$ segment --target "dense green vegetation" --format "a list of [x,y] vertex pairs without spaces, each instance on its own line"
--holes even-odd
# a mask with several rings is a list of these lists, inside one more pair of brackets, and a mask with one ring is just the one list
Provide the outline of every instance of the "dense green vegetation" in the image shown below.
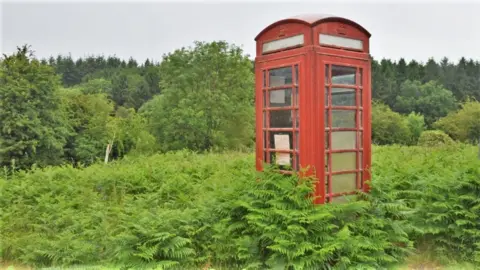
[[480,140],[480,63],[462,58],[458,63],[428,61],[424,64],[413,61],[372,60],[373,99],[372,122],[374,149],[372,193],[358,195],[359,201],[316,207],[311,204],[312,179],[282,176],[268,170],[261,174],[255,173],[252,153],[254,142],[254,85],[253,62],[237,46],[222,42],[196,42],[192,48],[182,48],[166,55],[158,62],[148,60],[140,65],[133,58],[127,61],[114,57],[93,56],[75,60],[68,56],[37,60],[26,46],[0,59],[0,165],[3,169],[0,179],[0,257],[4,260],[35,266],[114,265],[136,269],[147,266],[183,269],[197,269],[206,265],[225,269],[311,269],[320,265],[325,269],[380,269],[400,263],[415,249],[425,251],[443,263],[456,260],[480,264],[480,202],[477,197],[480,190],[480,164],[474,144]]
[[[91,56],[74,60],[69,55],[37,60],[25,45],[12,55],[5,55],[0,61],[0,121],[3,125],[0,131],[0,167],[28,169],[33,165],[42,167],[61,164],[88,165],[105,158],[106,148],[110,149],[109,160],[121,158],[126,154],[151,153],[183,149],[198,151],[250,149],[254,142],[254,127],[253,62],[239,47],[223,42],[196,42],[192,47],[179,49],[166,55],[158,62],[148,60],[139,64],[133,59],[123,60],[113,56]],[[480,62],[463,58],[455,64],[445,58],[438,63],[431,59],[426,63],[386,60],[372,60],[373,131],[372,138],[376,144],[391,144],[416,145],[423,130],[440,130],[459,142],[476,143],[480,137],[479,119],[480,105],[477,101],[480,96]]]
[[374,148],[372,193],[359,195],[360,200],[348,203],[314,207],[309,198],[313,182],[307,179],[300,181],[294,176],[284,176],[268,171],[259,175],[254,170],[252,154],[233,153],[225,154],[196,154],[189,151],[180,151],[93,165],[87,168],[55,167],[17,174],[1,180],[2,194],[0,200],[2,236],[1,255],[4,260],[39,266],[100,264],[139,268],[143,266],[161,265],[166,268],[187,269],[198,269],[205,265],[226,269],[263,269],[280,265],[283,269],[334,269],[379,269],[402,262],[415,247],[424,250],[444,263],[456,260],[478,263],[480,251],[479,216],[480,162],[476,157],[476,147],[459,144],[434,148],[399,146],[378,146]]

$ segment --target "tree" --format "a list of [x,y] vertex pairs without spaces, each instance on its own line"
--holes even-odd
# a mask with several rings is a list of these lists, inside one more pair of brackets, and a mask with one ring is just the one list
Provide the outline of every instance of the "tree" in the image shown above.
[[195,42],[195,48],[177,50],[165,56],[160,66],[160,87],[163,93],[145,105],[148,109],[147,113],[150,117],[150,123],[164,151],[186,148],[201,151],[216,148],[235,148],[252,144],[254,135],[254,109],[253,105],[254,91],[254,75],[251,71],[252,65],[248,57],[244,56],[241,49],[222,41],[213,43]]
[[27,168],[34,164],[41,166],[58,164],[62,163],[63,149],[67,137],[71,131],[64,109],[58,94],[61,79],[55,73],[53,68],[33,58],[33,54],[26,45],[17,49],[17,52],[9,56],[4,55],[4,59],[0,62],[0,122],[3,126],[0,130],[0,166],[8,166],[13,159],[19,168]]
[[373,82],[372,87],[372,98],[376,100],[380,101],[390,106],[394,104],[396,92],[398,87],[396,79],[396,71],[394,65],[391,61],[386,59],[382,59],[379,65],[376,61],[372,61],[372,78]]
[[99,79],[93,79],[79,85],[78,86],[84,94],[98,94],[102,93],[104,94],[108,94],[112,92],[112,86],[113,88],[111,81],[101,78],[97,78]]
[[434,123],[434,127],[443,131],[453,138],[453,139],[465,142],[472,142],[470,143],[478,142],[480,138],[480,103],[472,100],[468,100],[461,104],[461,109],[457,111],[449,113],[447,116],[440,119]]
[[405,114],[412,112],[420,113],[425,117],[425,121],[428,127],[429,126],[441,117],[446,116],[448,113],[456,108],[456,101],[451,91],[443,87],[442,85],[435,81],[430,81],[424,84],[419,81],[413,81],[407,80],[400,86],[400,90],[396,98],[394,109],[396,111]]
[[75,131],[68,139],[65,149],[67,160],[74,164],[81,163],[85,165],[91,164],[104,155],[105,150],[109,137],[107,126],[110,120],[110,116],[114,109],[113,103],[108,99],[104,93],[98,93],[84,94],[84,89],[80,87],[64,89],[61,93],[63,101],[66,104],[69,115],[69,120]]

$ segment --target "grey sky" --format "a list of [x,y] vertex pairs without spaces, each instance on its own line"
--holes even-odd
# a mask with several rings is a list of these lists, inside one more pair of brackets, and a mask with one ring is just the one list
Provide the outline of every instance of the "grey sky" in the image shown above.
[[1,16],[1,52],[11,53],[18,46],[26,43],[31,45],[38,57],[71,53],[74,58],[92,54],[116,55],[123,58],[133,57],[141,62],[147,58],[160,60],[162,55],[175,49],[192,45],[194,40],[210,41],[215,40],[223,40],[243,46],[244,50],[253,57],[255,44],[253,39],[262,28],[279,19],[303,13],[326,13],[346,17],[356,21],[372,33],[371,44],[371,53],[377,60],[384,57],[396,60],[401,57],[423,61],[433,57],[438,60],[444,56],[456,62],[462,56],[480,60],[480,32],[477,28],[480,24],[480,2],[468,1],[349,1],[280,2],[266,1],[221,1],[212,2],[204,1],[140,2],[100,1],[78,2],[68,1],[63,2],[35,1],[23,2],[16,1],[3,2],[0,12]]

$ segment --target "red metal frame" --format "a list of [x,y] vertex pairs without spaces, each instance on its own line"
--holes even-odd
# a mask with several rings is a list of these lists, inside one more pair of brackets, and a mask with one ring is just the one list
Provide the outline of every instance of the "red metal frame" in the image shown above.
[[[257,45],[257,56],[255,60],[256,86],[256,170],[262,170],[264,162],[271,163],[270,153],[288,153],[293,155],[292,159],[293,171],[298,171],[297,158],[301,168],[307,167],[306,176],[313,175],[319,179],[316,189],[315,195],[320,197],[314,202],[324,203],[342,195],[354,194],[355,190],[336,193],[332,193],[332,176],[346,174],[355,174],[355,184],[357,190],[369,191],[369,186],[364,182],[370,179],[371,151],[371,90],[369,44],[370,34],[362,27],[356,23],[344,18],[328,16],[299,17],[276,22],[266,28],[256,37]],[[333,46],[320,46],[319,33],[358,39],[363,42],[363,51]],[[355,97],[353,106],[332,106],[331,90],[327,95],[329,105],[325,105],[325,90],[335,87],[353,89]],[[304,34],[304,44],[289,47],[262,54],[263,43],[288,37]],[[334,65],[355,68],[355,85],[331,84],[332,67]],[[356,131],[355,147],[351,149],[332,149],[332,133],[338,131]],[[356,153],[356,168],[340,171],[332,171],[332,155],[349,152]],[[291,150],[276,150],[270,147],[270,132],[286,131],[292,132]],[[292,82],[286,85],[269,87],[269,73],[272,69],[291,67]],[[332,110],[355,111],[354,127],[332,127]],[[270,107],[269,101],[270,91],[291,88],[291,105],[283,107]],[[280,128],[270,127],[270,112],[290,109],[292,127]],[[292,173],[292,171],[282,170],[283,173]],[[299,112],[298,120],[294,112]],[[326,75],[326,66],[330,67]],[[294,92],[298,88],[298,97]],[[327,155],[328,164],[324,163]],[[298,74],[294,71],[298,66]],[[328,118],[324,119],[326,111]],[[324,145],[327,139],[328,146]]]

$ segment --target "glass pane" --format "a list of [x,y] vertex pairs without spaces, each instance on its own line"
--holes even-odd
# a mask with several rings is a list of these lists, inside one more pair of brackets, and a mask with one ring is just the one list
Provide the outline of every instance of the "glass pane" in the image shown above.
[[266,91],[263,91],[263,107],[266,108],[267,106],[266,107],[267,101]]
[[356,83],[355,77],[356,75],[356,68],[354,67],[350,67],[342,66],[332,65],[332,75],[331,81],[332,79],[332,84],[336,84],[355,85]]
[[333,35],[324,34],[320,33],[319,36],[319,43],[323,45],[327,45],[336,46],[361,50],[363,49],[363,41],[361,40],[349,38]]
[[299,82],[298,69],[298,65],[295,65],[295,83],[297,86]]
[[356,104],[356,100],[355,89],[345,88],[332,88],[331,93],[332,91],[332,106],[355,106]]
[[356,124],[355,117],[355,111],[353,110],[332,110],[332,128],[355,128],[355,122]]
[[274,111],[270,111],[270,128],[293,128],[292,114],[292,110],[278,110]]
[[304,36],[305,35],[302,34],[293,36],[266,42],[263,45],[263,51],[261,52],[265,53],[277,50],[289,48],[294,47],[296,47],[304,44]]
[[325,65],[325,84],[328,84],[329,82],[329,65]]
[[298,87],[296,87],[295,90],[295,106],[298,106],[299,102],[299,94]]
[[267,153],[265,150],[263,153],[263,159],[265,163],[269,162],[267,160]]
[[272,107],[282,107],[291,106],[292,104],[292,90],[290,89],[282,89],[278,90],[270,90],[269,93],[269,106]]
[[299,132],[297,132],[299,131],[295,132],[296,143],[295,144],[295,150],[299,150],[299,145],[300,141]]
[[291,169],[293,165],[293,154],[289,153],[270,152],[270,158],[271,164],[273,164],[278,165],[280,169],[287,170]]
[[293,149],[293,132],[291,131],[270,131],[269,134],[269,141],[270,145],[268,146],[272,149],[283,150],[289,150]]
[[300,123],[299,112],[299,110],[295,110],[296,118],[296,128],[298,128]]
[[300,160],[300,156],[298,155],[296,155],[296,170],[299,170],[297,171],[301,170]]
[[355,200],[356,195],[342,195],[344,196],[340,196],[332,197],[331,199],[331,203],[334,203],[339,204],[351,202]]
[[356,138],[357,132],[355,131],[333,131],[332,134],[332,150],[345,149],[356,149]]
[[331,154],[332,164],[331,170],[334,172],[356,170],[356,152],[346,152],[342,153],[333,153]]
[[329,104],[328,95],[329,97],[329,91],[328,87],[325,87],[325,98],[324,96],[325,100],[325,106],[328,106]]
[[332,175],[332,193],[338,193],[355,191],[356,189],[356,173],[351,173],[353,174],[346,174]]
[[292,84],[292,67],[282,67],[284,68],[279,68],[270,70],[269,73],[269,87],[274,87]]

